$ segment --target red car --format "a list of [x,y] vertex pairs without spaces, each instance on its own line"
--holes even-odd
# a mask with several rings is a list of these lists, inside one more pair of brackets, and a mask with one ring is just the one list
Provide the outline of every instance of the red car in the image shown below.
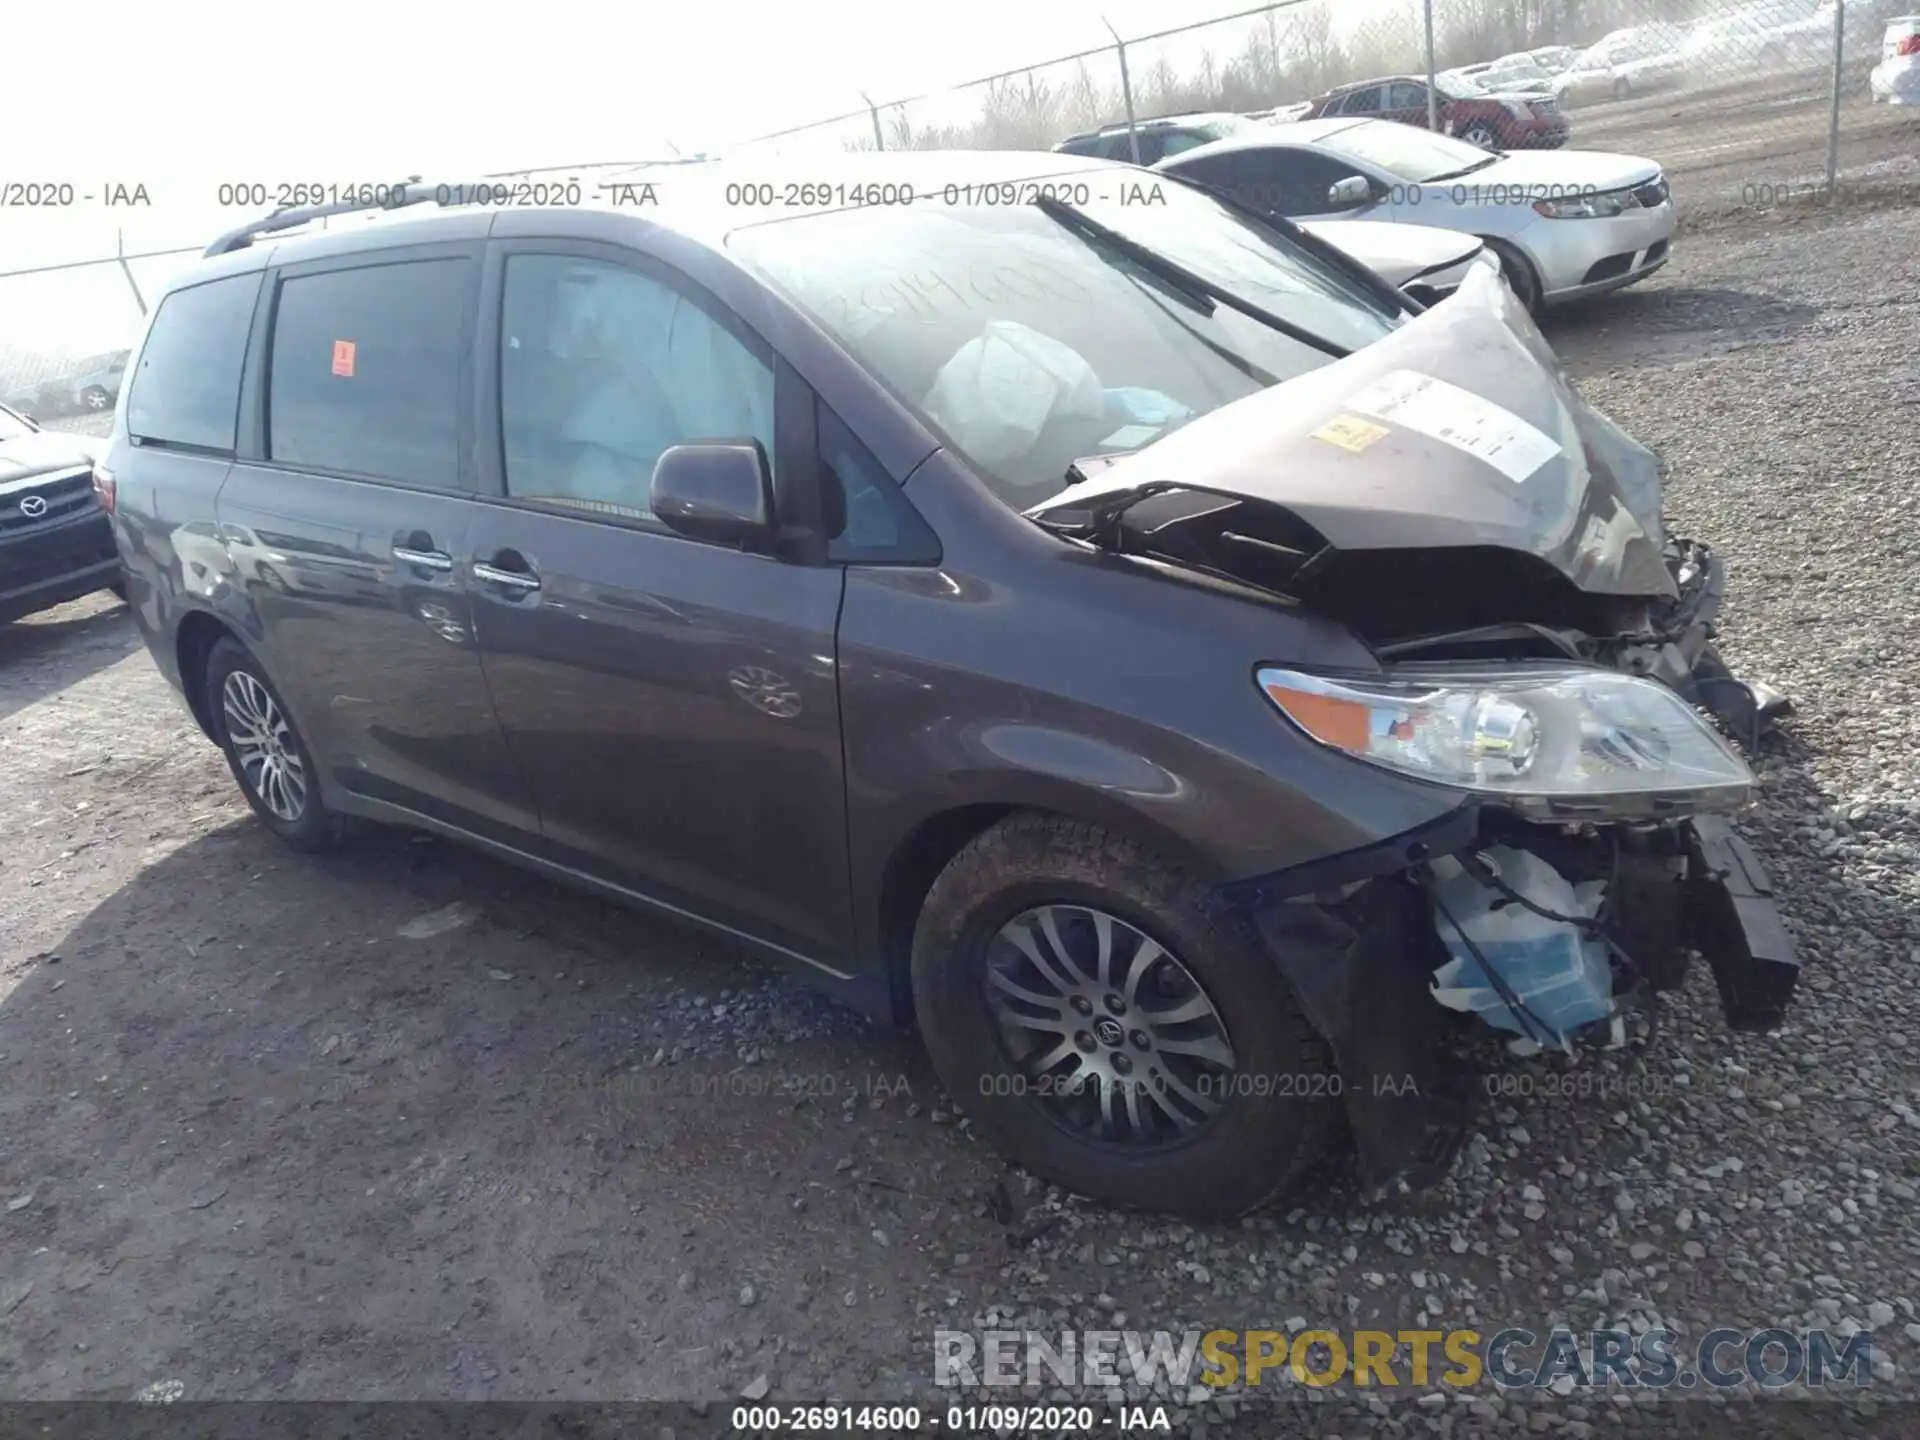
[[[1553,97],[1489,92],[1456,75],[1436,76],[1439,128],[1446,133],[1492,151],[1565,146],[1569,133],[1567,118]],[[1423,127],[1429,126],[1429,87],[1424,77],[1396,76],[1346,84],[1313,101],[1307,119],[1335,116],[1391,120]]]

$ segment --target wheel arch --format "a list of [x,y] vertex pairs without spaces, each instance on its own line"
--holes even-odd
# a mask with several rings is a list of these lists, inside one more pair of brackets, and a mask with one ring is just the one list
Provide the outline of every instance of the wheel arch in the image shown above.
[[244,641],[233,628],[210,612],[195,609],[187,612],[180,621],[175,636],[175,653],[182,692],[192,714],[206,737],[218,744],[219,738],[206,705],[205,686],[208,659],[216,644],[223,639],[230,639],[244,646]]
[[1036,784],[1037,776],[1022,775],[1018,784],[980,785],[974,793],[955,797],[902,826],[879,868],[871,903],[868,931],[873,937],[896,1024],[910,1024],[913,1011],[910,971],[913,938],[926,897],[939,875],[964,848],[991,828],[1016,816],[1033,815],[1096,824],[1136,839],[1176,865],[1212,882],[1226,878],[1202,849],[1168,825],[1101,792],[1069,784]]

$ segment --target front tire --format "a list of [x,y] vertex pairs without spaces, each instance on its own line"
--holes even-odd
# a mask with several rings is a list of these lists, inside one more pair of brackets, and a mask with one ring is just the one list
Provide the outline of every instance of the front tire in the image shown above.
[[1035,1174],[1096,1200],[1204,1220],[1231,1219],[1264,1202],[1297,1178],[1324,1151],[1341,1088],[1330,1055],[1244,916],[1215,901],[1206,886],[1130,838],[1094,825],[1026,814],[1000,823],[964,848],[938,877],[923,906],[913,943],[912,978],[916,1017],[936,1069],[950,1093],[1011,1158]]
[[1492,127],[1483,122],[1475,122],[1460,133],[1459,138],[1468,143],[1490,151],[1498,148],[1499,138]]
[[348,834],[345,822],[326,808],[319,793],[316,765],[285,704],[253,656],[234,639],[220,639],[208,655],[203,702],[235,778],[255,814],[268,829],[293,848],[316,853],[336,847]]
[[91,386],[82,392],[81,399],[84,409],[96,412],[110,408],[113,399],[103,387]]
[[1488,238],[1486,242],[1499,259],[1508,284],[1530,315],[1538,316],[1542,307],[1543,288],[1538,273],[1527,256],[1510,243]]

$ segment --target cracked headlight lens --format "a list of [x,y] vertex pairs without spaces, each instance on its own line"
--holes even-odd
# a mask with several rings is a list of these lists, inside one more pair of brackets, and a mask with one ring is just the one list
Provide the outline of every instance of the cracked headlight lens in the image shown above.
[[1661,682],[1596,668],[1551,666],[1499,667],[1438,666],[1395,670],[1382,677],[1338,678],[1264,666],[1255,676],[1264,694],[1287,718],[1321,744],[1406,775],[1510,800],[1519,808],[1572,814],[1640,810],[1656,813],[1733,809],[1747,802],[1755,779],[1744,761],[1693,707]]

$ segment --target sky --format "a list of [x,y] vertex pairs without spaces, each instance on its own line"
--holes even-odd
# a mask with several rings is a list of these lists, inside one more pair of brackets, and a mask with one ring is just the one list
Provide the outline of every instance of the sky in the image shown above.
[[[295,7],[276,0],[95,0],[83,9],[36,4],[11,7],[6,36],[9,111],[43,119],[12,126],[0,155],[0,187],[51,182],[97,198],[57,210],[0,205],[0,272],[63,261],[201,243],[258,210],[220,208],[221,184],[383,182],[417,173],[436,180],[521,168],[721,150],[745,138],[859,108],[863,91],[881,103],[1107,43],[1103,16],[1128,38],[1250,7],[1256,0],[980,0],[940,5],[898,0],[814,0],[802,5],[740,0],[622,6],[611,0],[541,0],[535,5],[455,5],[438,0],[338,0]],[[69,350],[109,347],[138,322],[138,309],[114,266],[57,275],[0,279],[0,352],[58,331]],[[144,186],[149,205],[109,208],[99,199],[113,186]],[[1345,19],[1359,10],[1410,8],[1411,0],[1334,0]],[[149,290],[181,260],[137,263],[136,275]]]

